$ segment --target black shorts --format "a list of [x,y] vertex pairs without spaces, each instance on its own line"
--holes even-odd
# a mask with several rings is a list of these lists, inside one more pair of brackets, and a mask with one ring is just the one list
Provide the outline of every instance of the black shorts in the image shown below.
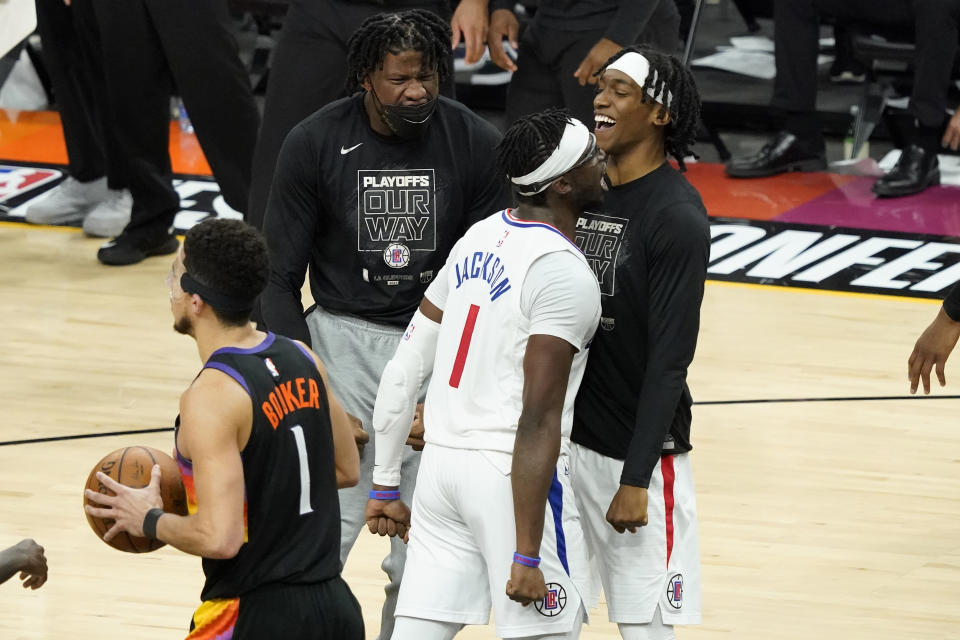
[[[347,585],[339,575],[324,582],[311,585],[267,585],[241,597],[237,606],[234,601],[221,600],[204,603],[194,617],[189,638],[221,637],[232,623],[232,640],[364,640],[365,631],[360,605]],[[200,613],[213,607],[225,609],[222,615],[214,616],[204,615]],[[230,620],[227,611],[230,607],[236,612],[234,620]]]

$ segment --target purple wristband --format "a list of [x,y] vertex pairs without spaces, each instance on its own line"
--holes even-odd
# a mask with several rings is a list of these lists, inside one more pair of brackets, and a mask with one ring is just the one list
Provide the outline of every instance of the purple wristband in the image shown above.
[[370,490],[368,495],[369,499],[380,500],[396,500],[400,499],[400,491],[396,490],[386,491]]
[[515,552],[513,556],[513,562],[520,564],[524,566],[535,568],[539,567],[541,561],[541,557],[531,557],[520,554]]

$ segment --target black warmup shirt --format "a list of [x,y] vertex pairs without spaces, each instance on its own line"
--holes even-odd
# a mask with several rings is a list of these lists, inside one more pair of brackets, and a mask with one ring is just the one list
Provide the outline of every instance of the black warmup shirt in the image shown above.
[[[261,344],[251,349],[223,348],[213,353],[203,367],[221,370],[235,379],[249,393],[253,406],[253,423],[249,441],[241,453],[244,476],[246,540],[234,558],[224,560],[204,558],[202,562],[206,580],[201,596],[202,600],[239,597],[266,584],[304,585],[322,582],[340,574],[340,519],[332,431],[325,387],[314,361],[298,344],[270,332]],[[197,502],[192,480],[192,463],[176,453],[193,513]]]
[[576,239],[596,272],[602,292],[602,317],[590,351],[586,371],[576,400],[572,440],[608,457],[626,460],[620,483],[647,488],[660,454],[690,451],[691,397],[686,381],[687,369],[694,356],[710,246],[709,223],[699,194],[680,173],[666,163],[640,179],[610,189],[605,199],[604,214],[586,214],[578,220]]
[[[622,46],[632,44],[644,29],[661,0],[541,0],[534,18],[534,23],[553,30],[578,32],[587,31],[604,30],[605,37]],[[491,11],[499,9],[513,9],[515,3],[511,0],[492,0]]]
[[444,263],[451,248],[471,224],[511,204],[511,191],[495,167],[495,148],[501,136],[494,127],[458,103],[441,97],[424,137],[411,141],[384,136],[371,129],[361,93],[329,104],[292,129],[281,150],[263,226],[271,255],[271,278],[261,298],[261,314],[268,329],[310,343],[299,292],[309,263],[311,292],[317,305],[332,311],[352,314],[373,321],[404,327],[418,307],[427,286]]

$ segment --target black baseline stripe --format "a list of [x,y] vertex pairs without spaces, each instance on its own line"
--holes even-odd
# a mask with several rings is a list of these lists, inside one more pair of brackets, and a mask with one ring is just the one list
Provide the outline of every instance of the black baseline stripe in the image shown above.
[[852,402],[875,401],[902,400],[953,400],[960,399],[960,395],[929,396],[925,395],[905,395],[903,396],[879,396],[843,397],[796,398],[753,399],[735,400],[703,401],[692,403],[697,406],[718,405],[758,404],[777,403],[835,402]]
[[40,443],[83,439],[125,435],[129,435],[172,431],[173,427],[165,427],[163,428],[158,428],[135,430],[107,432],[83,434],[17,440],[5,441],[0,441],[0,446]]

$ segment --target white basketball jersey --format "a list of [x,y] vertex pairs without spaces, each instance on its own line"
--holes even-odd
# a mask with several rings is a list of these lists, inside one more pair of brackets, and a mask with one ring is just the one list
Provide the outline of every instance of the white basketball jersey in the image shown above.
[[[562,337],[578,350],[573,359],[564,405],[562,433],[565,440],[569,438],[575,396],[584,372],[589,345],[600,316],[600,291],[594,274],[580,250],[559,229],[545,223],[517,220],[508,209],[476,223],[453,248],[444,267],[426,292],[426,297],[443,311],[432,376],[427,395],[424,419],[427,442],[447,447],[512,453],[521,410],[524,381],[523,362],[530,331]],[[542,256],[563,251],[560,275],[543,284],[541,291],[564,289],[564,300],[576,299],[559,308],[564,319],[555,326],[533,326],[521,303],[521,295],[530,267]]]

